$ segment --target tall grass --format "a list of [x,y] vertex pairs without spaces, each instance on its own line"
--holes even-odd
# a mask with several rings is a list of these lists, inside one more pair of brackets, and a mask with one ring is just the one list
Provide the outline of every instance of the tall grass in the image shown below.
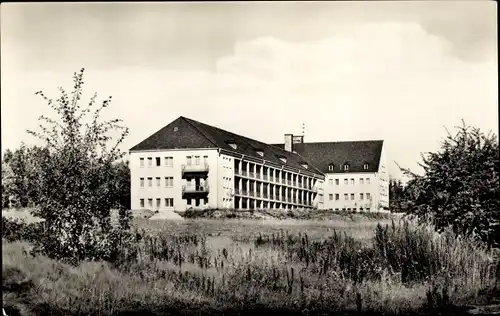
[[74,268],[41,256],[33,257],[24,249],[29,245],[20,243],[5,243],[2,251],[4,257],[3,272],[18,271],[28,288],[23,291],[29,299],[21,302],[36,311],[58,311],[66,315],[116,315],[124,311],[138,311],[156,313],[177,312],[183,314],[217,312],[225,311],[229,313],[252,308],[298,314],[344,312],[378,312],[386,314],[399,314],[472,303],[483,290],[491,288],[495,280],[492,254],[479,244],[469,239],[461,239],[449,233],[437,234],[430,225],[418,225],[414,222],[401,222],[375,226],[370,244],[343,232],[332,230],[323,238],[311,238],[307,233],[282,230],[254,234],[248,242],[218,242],[223,236],[212,237],[198,234],[180,234],[165,230],[153,231],[138,230],[133,248],[124,246],[120,251],[127,260],[118,260],[114,263],[82,263]]

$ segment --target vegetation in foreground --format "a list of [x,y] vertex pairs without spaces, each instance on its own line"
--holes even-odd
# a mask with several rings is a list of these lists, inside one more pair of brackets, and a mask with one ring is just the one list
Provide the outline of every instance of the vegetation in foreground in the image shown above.
[[477,303],[482,294],[495,289],[497,275],[494,254],[473,240],[458,238],[450,232],[436,233],[432,227],[407,221],[376,225],[369,245],[347,233],[332,229],[322,237],[312,237],[301,231],[283,230],[276,226],[274,231],[262,234],[254,234],[246,239],[240,233],[211,236],[193,233],[197,226],[183,231],[138,229],[133,240],[123,241],[113,260],[93,262],[85,261],[73,266],[40,255],[31,256],[29,238],[34,238],[32,231],[16,236],[3,227],[3,283],[5,308],[23,310],[29,315],[118,315],[133,312],[149,315],[216,313],[238,313],[253,310],[298,314],[349,312],[367,312],[389,314],[434,313],[443,309]]

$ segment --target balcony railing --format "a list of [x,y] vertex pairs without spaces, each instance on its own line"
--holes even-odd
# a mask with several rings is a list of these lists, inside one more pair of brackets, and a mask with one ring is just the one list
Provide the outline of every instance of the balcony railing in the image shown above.
[[182,167],[182,172],[208,172],[209,170],[209,165],[207,164],[201,164],[197,165],[189,164],[183,164]]
[[209,186],[207,185],[200,185],[196,186],[192,185],[183,185],[182,190],[183,193],[208,193],[209,191]]

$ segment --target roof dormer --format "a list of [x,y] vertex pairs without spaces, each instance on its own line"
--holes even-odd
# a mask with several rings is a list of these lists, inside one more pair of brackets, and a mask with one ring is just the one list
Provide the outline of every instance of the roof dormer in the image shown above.
[[328,166],[328,171],[334,171],[334,164],[332,163],[331,162]]
[[368,163],[364,163],[363,168],[363,170],[368,170],[369,168],[369,164]]
[[237,145],[235,141],[229,140],[224,142],[231,147],[231,148],[235,150],[237,149]]
[[278,156],[278,157],[283,164],[286,164],[287,160],[288,159],[284,156]]
[[346,162],[343,166],[343,170],[347,172],[348,170],[349,172],[349,164]]

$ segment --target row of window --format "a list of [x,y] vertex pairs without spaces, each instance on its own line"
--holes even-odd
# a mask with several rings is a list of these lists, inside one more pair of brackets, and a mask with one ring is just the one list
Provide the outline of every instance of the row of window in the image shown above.
[[[164,165],[167,166],[172,167],[173,165],[173,157],[164,157]],[[161,166],[161,157],[155,157],[155,165],[157,166]],[[153,166],[153,157],[147,157],[148,164],[148,168],[149,167]],[[145,163],[145,158],[141,157],[140,159],[139,157],[140,163],[140,167],[144,167]]]
[[[345,171],[349,171],[349,164],[344,164],[343,166],[343,170]],[[329,172],[330,171],[334,171],[335,167],[334,168],[334,164],[330,164],[328,167]],[[364,164],[363,166],[363,170],[368,170],[369,166],[368,164]]]
[[[359,193],[359,198],[360,200],[364,200],[366,196],[366,200],[370,200],[371,198],[371,194],[369,193],[363,194],[365,193]],[[356,194],[352,193],[350,195],[350,200],[355,200],[355,195]],[[333,202],[334,194],[329,194],[329,200]],[[340,200],[340,194],[335,194],[335,199],[336,201]],[[345,193],[347,194],[344,194],[344,200],[349,200],[349,194]]]
[[[174,205],[174,199],[172,198],[164,198],[164,206],[167,207],[173,207]],[[161,203],[162,199],[160,198],[156,198],[156,207],[159,208],[161,207]],[[147,199],[148,205],[148,207],[153,207],[153,198],[149,198]],[[140,207],[143,208],[145,207],[145,199],[140,199]]]
[[231,178],[229,177],[223,177],[223,188],[230,188],[228,189],[232,188],[231,183]]
[[[367,179],[361,178],[359,180],[359,184],[363,185],[364,184],[366,183],[368,186],[370,183],[370,178],[365,178]],[[350,178],[351,185],[355,185],[355,180],[354,178]],[[340,185],[340,179],[335,179],[335,180],[335,185]],[[348,185],[349,183],[349,179],[344,179],[344,185]],[[333,181],[334,179],[329,179],[329,185],[333,185]]]
[[[164,157],[164,166],[172,167],[173,165],[173,157]],[[194,156],[194,164],[196,165],[200,165],[201,161],[201,156]],[[159,167],[160,165],[161,167],[161,157],[154,157],[155,159],[155,166]],[[192,165],[192,162],[193,156],[186,156],[186,164],[188,165]],[[153,157],[147,157],[148,164],[148,168],[153,166]],[[140,167],[144,167],[145,165],[145,158],[141,157],[140,159],[139,157],[140,163]],[[206,164],[208,164],[208,156],[203,156],[204,162]]]
[[[165,177],[165,187],[173,187],[173,177]],[[153,180],[152,176],[147,178],[148,182],[148,187],[152,187],[153,185]],[[161,179],[160,177],[156,177],[156,186],[159,187],[161,186]],[[145,184],[145,178],[140,178],[140,187],[143,188]]]

